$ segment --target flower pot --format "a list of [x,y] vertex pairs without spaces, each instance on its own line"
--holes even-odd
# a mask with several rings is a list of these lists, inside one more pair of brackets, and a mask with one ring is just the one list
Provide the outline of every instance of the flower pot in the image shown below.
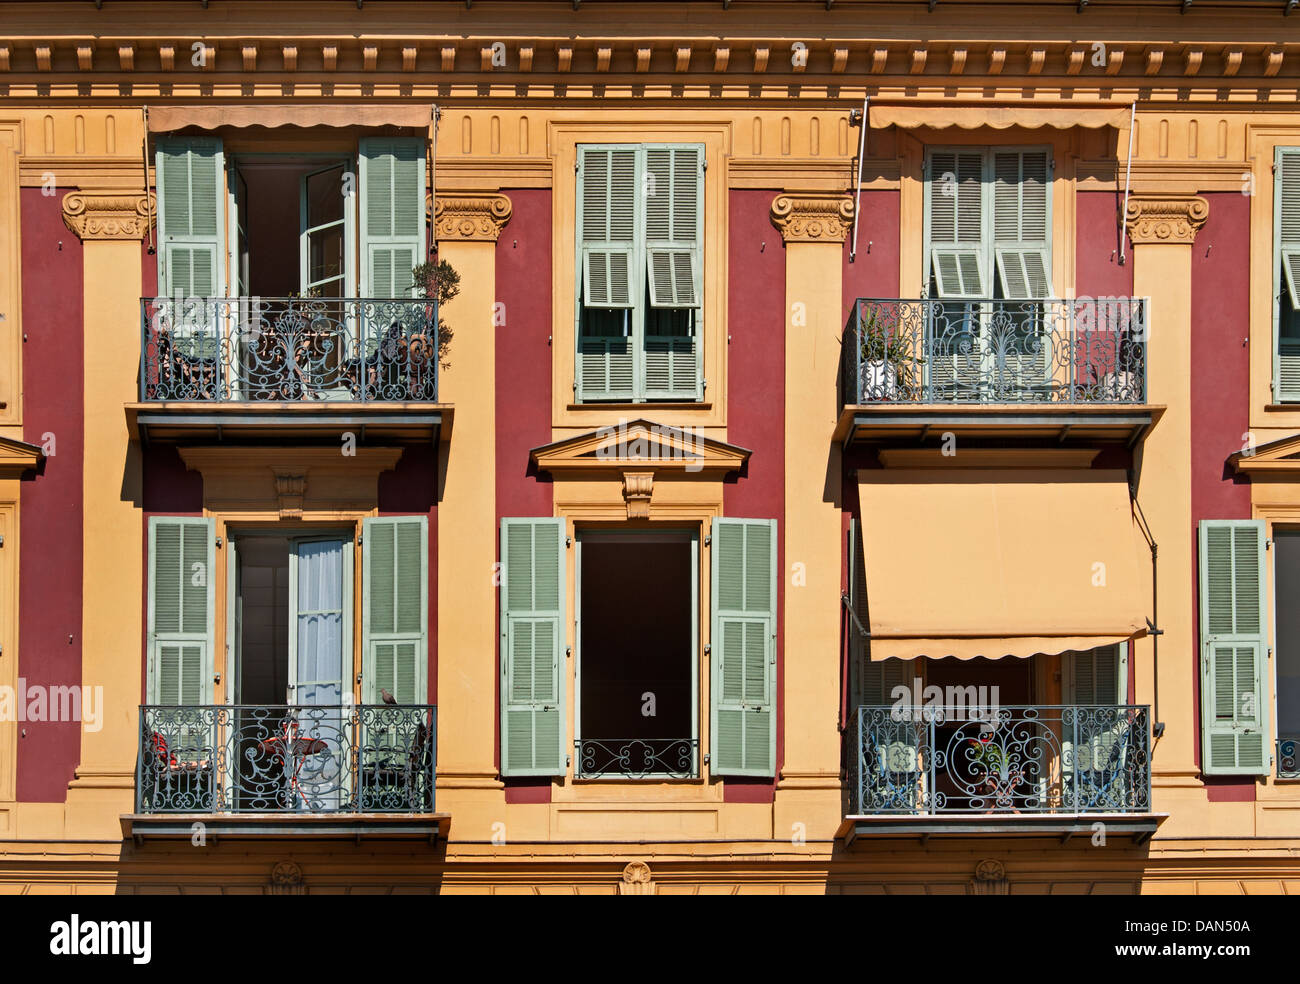
[[885,360],[876,360],[868,359],[860,362],[860,376],[862,397],[864,401],[897,401],[899,392],[897,367],[895,363]]

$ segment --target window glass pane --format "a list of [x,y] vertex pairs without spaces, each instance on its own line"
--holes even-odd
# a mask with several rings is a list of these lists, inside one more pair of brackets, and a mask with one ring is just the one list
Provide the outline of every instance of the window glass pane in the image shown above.
[[[342,278],[344,271],[344,235],[342,224],[309,233],[309,283],[314,284],[333,278]],[[322,284],[321,296],[338,296],[337,290],[326,290]]]
[[1300,530],[1279,530],[1274,533],[1275,547],[1275,612],[1277,636],[1277,702],[1278,736],[1283,737],[1300,737],[1300,602]]
[[308,227],[311,228],[328,223],[342,220],[344,215],[343,184],[344,165],[340,164],[336,167],[309,175],[307,179],[307,197]]

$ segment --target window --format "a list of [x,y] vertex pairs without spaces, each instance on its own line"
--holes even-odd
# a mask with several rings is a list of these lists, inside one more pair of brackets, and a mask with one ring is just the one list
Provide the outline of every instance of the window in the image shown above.
[[1274,219],[1275,241],[1273,266],[1275,307],[1274,399],[1279,402],[1300,402],[1300,148],[1277,148],[1275,152],[1274,181]]
[[[1273,535],[1275,553],[1274,564],[1275,574],[1274,591],[1277,601],[1275,613],[1276,627],[1276,708],[1279,751],[1277,758],[1277,775],[1300,779],[1300,773],[1295,764],[1294,742],[1300,741],[1300,607],[1292,602],[1300,596],[1300,530],[1275,530]],[[1289,745],[1290,754],[1285,754]]]
[[927,328],[928,382],[937,399],[982,396],[1024,397],[1039,392],[1050,383],[1050,333],[1041,301],[1051,297],[1051,151],[1046,148],[935,149],[927,153],[925,180],[925,259],[924,286],[927,296],[957,302],[933,307]]
[[576,357],[575,390],[579,402],[697,401],[703,394],[701,351],[703,303],[703,177],[705,162],[704,145],[582,145],[578,147],[576,266]]
[[[159,295],[204,298],[225,296],[228,290],[239,296],[283,297],[287,296],[400,298],[412,294],[411,270],[425,258],[425,145],[420,138],[365,138],[354,148],[335,152],[226,154],[220,137],[175,137],[159,139],[156,153],[159,196]],[[360,192],[359,208],[353,188]]]
[[1265,646],[1265,528],[1262,520],[1203,520],[1199,532],[1202,731],[1201,766],[1205,774],[1264,775],[1268,770],[1269,753],[1266,747],[1267,715],[1264,666]]
[[[698,747],[703,714],[699,706],[698,531],[601,529],[578,530],[575,660],[574,777],[620,778],[699,777],[704,750]],[[565,776],[570,747],[564,702],[568,567],[565,519],[512,518],[501,520],[501,675],[502,775]],[[715,775],[775,775],[775,629],[776,621],[775,520],[718,519],[712,521],[710,716],[710,771]],[[653,714],[644,714],[648,693],[654,697]]]

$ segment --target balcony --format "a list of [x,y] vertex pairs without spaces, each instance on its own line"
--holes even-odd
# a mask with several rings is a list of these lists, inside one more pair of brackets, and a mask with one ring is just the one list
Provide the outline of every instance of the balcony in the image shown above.
[[841,439],[877,443],[891,439],[924,440],[934,429],[990,437],[1122,440],[1134,444],[1157,417],[1146,403],[1148,301],[1137,298],[1042,300],[962,299],[862,299],[855,300],[844,337],[841,373]]
[[1151,813],[1151,762],[1149,708],[1135,705],[1031,705],[994,707],[985,719],[976,711],[946,713],[939,708],[896,706],[856,707],[849,729],[849,810],[855,836],[1049,834],[1067,838],[1075,833],[1093,834],[1098,822],[1113,832],[1145,840],[1159,822]]
[[240,835],[274,834],[436,836],[447,819],[435,813],[436,709],[433,705],[149,705],[141,706],[135,815],[127,818],[132,836],[187,836],[194,822],[202,822],[209,832]]
[[437,403],[439,358],[437,304],[425,298],[222,297],[141,299],[140,403],[128,407],[144,439],[192,436],[195,429],[206,430],[221,438],[269,428],[329,433],[370,427],[375,436],[435,436],[448,411]]

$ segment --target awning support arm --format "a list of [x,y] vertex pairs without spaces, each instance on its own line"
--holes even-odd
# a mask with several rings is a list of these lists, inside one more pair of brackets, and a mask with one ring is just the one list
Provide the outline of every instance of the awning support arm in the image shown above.
[[149,242],[149,251],[151,255],[156,253],[156,245],[154,239],[154,221],[152,200],[150,196],[149,171],[148,159],[149,155],[149,111],[146,104],[142,107],[143,117],[143,135],[142,154],[144,195],[146,204]]
[[841,598],[842,603],[848,613],[853,624],[861,636],[867,639],[871,638],[870,634],[862,624],[852,607],[851,602],[847,594],[842,593]]
[[[865,96],[859,124],[861,130],[856,164],[855,183],[855,204],[852,231],[852,242],[850,252],[850,263],[855,261],[857,246],[857,235],[860,211],[861,175],[864,163],[865,145],[868,126],[869,96]],[[850,119],[850,126],[852,123],[852,113]]]

